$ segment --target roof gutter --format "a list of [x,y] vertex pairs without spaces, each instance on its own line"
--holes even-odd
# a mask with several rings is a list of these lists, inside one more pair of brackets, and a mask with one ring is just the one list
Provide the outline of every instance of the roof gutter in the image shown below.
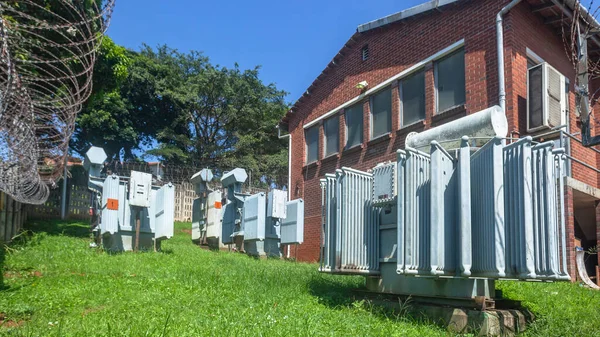
[[499,91],[499,105],[503,112],[506,113],[506,101],[505,78],[504,53],[503,26],[503,16],[507,13],[514,7],[523,0],[514,0],[507,5],[497,14],[496,19],[497,41],[498,69]]

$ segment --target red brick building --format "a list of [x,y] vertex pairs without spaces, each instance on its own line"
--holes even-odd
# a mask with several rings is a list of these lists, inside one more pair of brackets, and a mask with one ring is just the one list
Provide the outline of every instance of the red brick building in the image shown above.
[[[321,189],[318,180],[344,166],[364,170],[374,167],[377,163],[395,159],[397,149],[402,149],[408,133],[422,131],[499,104],[497,14],[512,1],[504,0],[440,0],[427,3],[360,26],[357,30],[282,120],[282,126],[290,131],[290,193],[292,199],[301,198],[305,200],[305,241],[297,250],[297,259],[316,262],[319,258],[321,230]],[[567,95],[562,130],[581,136],[580,124],[576,116],[574,86],[575,72],[565,50],[561,26],[572,9],[561,0],[523,0],[502,15],[505,86],[506,90],[505,111],[509,127],[508,137],[516,138],[531,135],[538,140],[559,139],[559,132],[544,136],[552,129],[544,127],[528,132],[528,70],[545,62],[565,77]],[[569,239],[568,248],[571,253],[576,245],[593,248],[600,239],[599,175],[595,168],[599,167],[600,153],[584,147],[574,138],[565,137],[570,155],[566,195],[567,223]],[[590,40],[590,57],[597,57],[600,47]],[[591,275],[598,261],[594,257],[589,265]],[[574,276],[574,254],[570,260],[570,273]],[[530,119],[533,126],[539,123]]]

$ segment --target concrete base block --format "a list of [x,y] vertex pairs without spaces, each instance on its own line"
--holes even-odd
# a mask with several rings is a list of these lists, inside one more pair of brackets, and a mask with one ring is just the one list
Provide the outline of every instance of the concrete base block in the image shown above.
[[[105,250],[111,252],[133,251],[135,247],[135,232],[121,231],[112,235],[107,233],[102,236],[102,245]],[[155,245],[154,233],[140,232],[139,235],[139,244],[138,251],[160,251],[161,240],[157,240]]]
[[420,277],[400,275],[396,273],[396,263],[380,263],[380,276],[366,278],[366,286],[369,291],[376,293],[382,293],[417,296],[472,299],[476,297],[495,298],[495,280],[485,279],[440,278],[428,277]]
[[482,311],[474,309],[460,308],[419,303],[414,300],[410,300],[403,304],[399,301],[393,301],[388,298],[384,299],[372,299],[373,303],[403,314],[437,324],[444,327],[452,334],[470,334],[480,336],[513,336],[526,330],[527,326],[531,321],[527,319],[527,314],[521,311],[524,309],[502,310],[498,310],[494,309]]
[[266,239],[263,241],[244,241],[244,247],[245,251],[248,255],[261,258],[272,257],[278,258],[281,257],[281,254],[278,240],[274,239]]

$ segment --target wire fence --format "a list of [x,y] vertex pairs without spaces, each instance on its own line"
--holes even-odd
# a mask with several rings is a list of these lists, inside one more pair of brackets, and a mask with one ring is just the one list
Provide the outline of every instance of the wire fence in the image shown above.
[[16,201],[33,204],[45,203],[49,195],[49,187],[61,177],[67,154],[69,141],[73,132],[76,116],[91,93],[93,69],[97,50],[111,17],[115,0],[104,1],[104,6],[100,8],[97,1],[56,0],[49,4],[35,0],[0,1],[0,191],[4,191]]
[[[156,162],[149,163],[140,161],[129,162],[111,161],[106,164],[103,175],[115,174],[124,179],[130,177],[132,171],[142,172],[152,174],[154,185],[160,186],[171,182],[175,187],[175,200],[174,209],[176,221],[191,221],[193,200],[197,198],[191,178],[195,173],[199,172],[201,168],[179,165],[166,165]],[[91,203],[92,195],[86,184],[86,180],[72,175],[66,185],[65,201],[62,201],[64,184],[49,190],[49,196],[44,203],[28,206],[30,218],[60,218],[62,203],[66,203],[66,218],[86,221],[90,219],[89,210]],[[255,176],[253,183],[252,173],[248,172],[249,178],[242,186],[242,193],[253,194],[263,192],[267,193],[271,189],[263,184],[258,185]],[[215,169],[217,176],[209,183],[209,187],[213,190],[223,189],[219,177],[232,169]]]

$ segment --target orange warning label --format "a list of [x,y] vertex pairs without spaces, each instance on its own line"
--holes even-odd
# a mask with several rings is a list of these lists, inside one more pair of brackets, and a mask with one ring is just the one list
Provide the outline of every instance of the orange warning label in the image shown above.
[[222,207],[222,203],[218,201],[217,200],[214,204],[214,207],[217,209],[221,209]]
[[109,198],[108,200],[107,198],[107,209],[112,210],[118,210],[119,204],[118,199],[113,199]]

